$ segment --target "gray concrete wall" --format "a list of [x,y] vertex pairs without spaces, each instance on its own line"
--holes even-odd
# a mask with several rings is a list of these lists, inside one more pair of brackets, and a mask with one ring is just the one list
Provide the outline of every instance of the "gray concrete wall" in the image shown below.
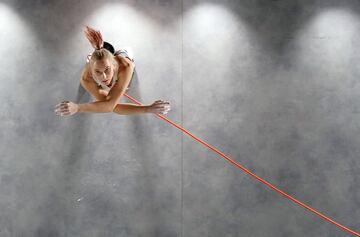
[[[84,1],[31,1],[9,0],[0,2],[1,107],[0,114],[1,143],[0,176],[0,237],[7,237],[101,237],[149,236],[218,237],[301,237],[305,236],[330,237],[351,235],[283,197],[161,119],[151,114],[129,116],[83,113],[68,117],[57,117],[53,111],[53,106],[64,100],[85,103],[93,100],[79,84],[80,71],[91,48],[82,31],[85,24],[101,30],[106,41],[112,42],[116,48],[131,46],[135,52],[136,74],[129,94],[147,105],[159,99],[171,101],[172,109],[166,116],[230,156],[246,168],[300,200],[348,227],[360,231],[359,151],[360,139],[360,85],[359,81],[360,5],[358,1],[265,0],[223,1]],[[121,102],[132,102],[124,97]]]

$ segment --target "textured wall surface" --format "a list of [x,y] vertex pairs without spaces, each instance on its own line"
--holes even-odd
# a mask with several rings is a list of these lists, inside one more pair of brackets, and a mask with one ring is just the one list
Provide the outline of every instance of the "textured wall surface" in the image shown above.
[[[83,34],[84,24],[100,29],[105,39],[117,48],[132,46],[135,55],[136,73],[129,94],[146,105],[160,99],[171,101],[172,109],[166,116],[230,156],[245,167],[300,200],[348,227],[360,232],[360,135],[360,56],[360,2],[355,0],[334,1],[318,0],[231,0],[223,1],[169,0],[131,1],[9,0],[0,2],[1,107],[0,114],[0,237],[120,237],[135,236],[220,237],[300,237],[307,236],[330,237],[351,235],[278,194],[153,114],[122,116],[112,113],[84,113],[66,117],[55,116],[52,108],[64,99],[85,104],[93,99],[78,83],[85,56],[93,50]],[[121,102],[132,102],[123,96]]]

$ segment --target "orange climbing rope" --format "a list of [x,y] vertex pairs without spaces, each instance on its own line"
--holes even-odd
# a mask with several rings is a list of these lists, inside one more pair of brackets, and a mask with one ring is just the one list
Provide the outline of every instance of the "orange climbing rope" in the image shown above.
[[[160,114],[155,114],[159,117],[164,120],[173,125],[187,134],[192,137],[197,141],[209,148],[223,157],[228,161],[244,171],[250,175],[266,185],[277,192],[296,203],[312,212],[324,219],[337,226],[347,231],[356,236],[360,237],[360,233],[359,233],[344,226],[333,220],[321,213],[291,196],[265,180],[259,177],[242,166],[220,151],[212,146],[203,141],[180,126]],[[143,105],[135,99],[125,93],[124,92],[124,96],[128,97],[131,100],[140,105]]]

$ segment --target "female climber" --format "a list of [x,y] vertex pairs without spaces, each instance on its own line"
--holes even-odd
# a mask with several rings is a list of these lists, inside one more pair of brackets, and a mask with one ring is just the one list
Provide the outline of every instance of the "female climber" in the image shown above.
[[128,103],[117,103],[119,99],[128,88],[134,73],[135,66],[133,57],[130,49],[123,49],[115,52],[114,47],[109,43],[104,41],[100,32],[87,26],[84,32],[92,47],[96,50],[88,56],[87,61],[82,71],[80,79],[80,83],[90,94],[96,98],[95,102],[81,104],[77,104],[70,101],[63,101],[55,106],[55,114],[61,116],[72,115],[81,112],[88,112],[103,113],[114,112],[121,115],[127,115],[143,113],[155,113],[166,114],[170,109],[170,103],[162,100],[157,100],[149,105],[140,105]]

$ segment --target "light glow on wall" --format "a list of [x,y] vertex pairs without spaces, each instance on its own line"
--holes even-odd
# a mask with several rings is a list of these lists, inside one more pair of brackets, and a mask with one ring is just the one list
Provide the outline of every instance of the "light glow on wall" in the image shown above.
[[17,66],[22,64],[29,63],[25,57],[13,57],[10,55],[20,55],[26,53],[26,51],[33,50],[36,46],[36,38],[32,32],[28,29],[30,28],[22,18],[11,8],[4,3],[0,3],[0,14],[1,18],[0,31],[0,51],[1,55],[9,55],[5,57],[7,59],[1,61],[2,67],[8,70],[2,70],[2,76],[8,79],[6,83],[18,83],[13,80],[8,80],[16,78],[15,76],[19,71]]
[[317,15],[308,21],[306,25],[296,34],[295,41],[297,48],[295,54],[297,63],[311,68],[313,64],[318,66],[319,63],[314,64],[314,60],[319,60],[321,66],[318,70],[330,71],[333,73],[346,73],[345,71],[349,65],[349,57],[353,49],[352,40],[353,40],[359,25],[359,17],[352,13],[352,11],[348,9],[336,8],[324,8]]
[[[198,72],[204,75],[197,77],[205,79],[209,83],[204,83],[204,81],[194,82],[199,84],[197,85],[191,84],[195,87],[199,86],[205,90],[213,88],[229,88],[234,86],[226,83],[232,83],[231,81],[222,79],[243,65],[256,64],[251,51],[253,47],[251,41],[251,32],[246,24],[234,13],[229,9],[220,4],[209,3],[205,3],[195,6],[183,13],[184,35],[184,44],[185,50],[191,51],[190,55],[199,54],[195,63],[206,65],[210,68],[216,68],[216,70],[212,70],[212,74],[208,75],[207,71]],[[240,90],[244,86],[237,85]]]

